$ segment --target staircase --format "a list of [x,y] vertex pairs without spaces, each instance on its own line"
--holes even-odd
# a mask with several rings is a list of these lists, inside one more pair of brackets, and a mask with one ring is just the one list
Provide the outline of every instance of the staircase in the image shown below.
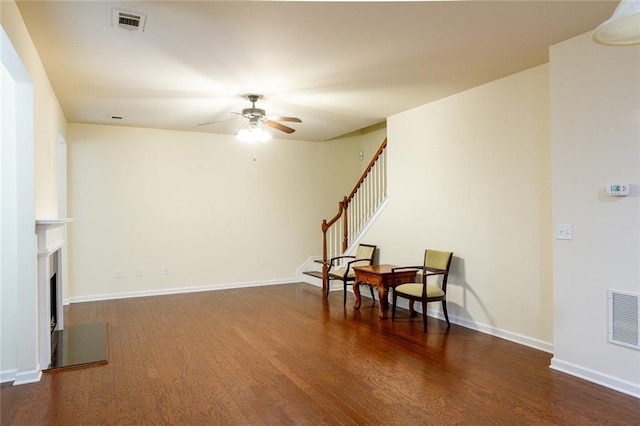
[[321,267],[321,271],[305,271],[304,274],[318,278],[322,280],[323,293],[328,292],[327,270],[331,258],[349,253],[350,249],[358,244],[367,227],[386,200],[387,194],[387,183],[386,154],[387,140],[386,137],[349,195],[344,197],[342,201],[338,202],[338,211],[334,217],[328,220],[323,220],[322,225],[323,238],[322,259],[315,260]]

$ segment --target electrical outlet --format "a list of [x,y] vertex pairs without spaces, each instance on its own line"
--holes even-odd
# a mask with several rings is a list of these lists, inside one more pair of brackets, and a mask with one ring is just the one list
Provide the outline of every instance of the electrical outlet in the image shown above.
[[121,269],[120,271],[119,269],[115,271],[115,275],[114,273],[116,279],[122,279],[123,277],[123,273],[122,275]]
[[267,264],[266,260],[261,260],[260,263],[260,267],[261,269],[265,269],[267,268]]
[[142,267],[138,267],[136,270],[136,276],[138,277],[142,277],[144,276]]
[[165,266],[161,268],[161,271],[163,275],[168,275],[169,273],[169,268]]

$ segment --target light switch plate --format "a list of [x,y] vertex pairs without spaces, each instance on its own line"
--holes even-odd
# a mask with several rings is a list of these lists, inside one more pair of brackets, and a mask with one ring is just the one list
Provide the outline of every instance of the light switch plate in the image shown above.
[[557,223],[556,226],[556,239],[561,240],[572,240],[573,238],[573,225],[571,224],[561,223]]

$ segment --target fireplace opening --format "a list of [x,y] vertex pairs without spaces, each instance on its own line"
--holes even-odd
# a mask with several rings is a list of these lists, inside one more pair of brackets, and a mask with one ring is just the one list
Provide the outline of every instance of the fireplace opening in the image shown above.
[[50,310],[51,314],[50,325],[50,332],[52,333],[56,329],[58,317],[57,309],[58,305],[57,300],[57,273],[53,273],[50,279]]

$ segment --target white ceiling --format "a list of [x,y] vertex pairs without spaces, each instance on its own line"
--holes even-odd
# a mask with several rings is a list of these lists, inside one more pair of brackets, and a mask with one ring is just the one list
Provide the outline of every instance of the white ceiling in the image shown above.
[[[286,123],[297,130],[291,136],[271,129],[273,136],[321,142],[383,121],[388,116],[549,61],[548,46],[591,30],[611,15],[618,1],[464,1],[390,2],[150,1],[17,1],[17,3],[69,123],[96,123],[228,134],[234,133],[242,124],[235,113],[251,105],[241,95],[257,92],[265,97],[256,104],[269,114],[301,117],[303,123]],[[111,25],[114,7],[148,16],[144,32],[130,32]],[[197,124],[218,120],[230,120],[205,126]],[[120,121],[109,120],[111,114],[125,117]]]

